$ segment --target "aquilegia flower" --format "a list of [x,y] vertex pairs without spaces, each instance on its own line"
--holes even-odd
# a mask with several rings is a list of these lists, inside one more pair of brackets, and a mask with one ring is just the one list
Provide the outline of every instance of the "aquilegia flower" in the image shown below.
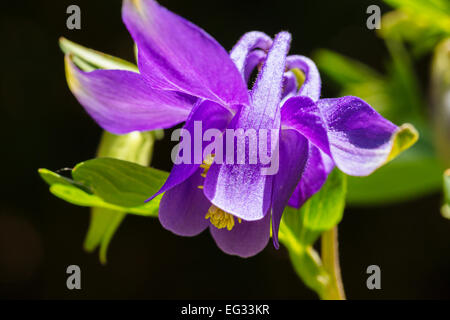
[[[123,6],[123,19],[138,48],[138,73],[116,70],[81,71],[66,57],[67,78],[71,90],[86,110],[105,130],[118,134],[171,127],[185,121],[184,129],[194,134],[194,123],[201,120],[203,132],[213,128],[223,132],[227,129],[264,129],[276,132],[274,143],[279,144],[279,171],[273,175],[262,174],[262,163],[227,164],[218,162],[214,154],[208,154],[199,162],[175,164],[166,182],[159,192],[164,194],[160,203],[159,218],[165,228],[181,236],[194,236],[209,228],[218,246],[227,253],[245,257],[251,256],[262,250],[269,242],[271,220],[274,244],[278,248],[278,230],[283,210],[287,204],[298,208],[322,186],[331,170],[336,166],[346,174],[358,176],[368,175],[395,155],[394,137],[403,130],[381,116],[365,102],[355,96],[332,99],[320,99],[321,83],[317,68],[311,60],[302,56],[287,56],[292,36],[286,32],[281,32],[273,39],[258,31],[245,34],[229,54],[206,32],[150,0],[125,0]],[[295,68],[304,72],[305,80],[299,89],[294,72]],[[259,71],[256,81],[249,92],[247,84],[253,71],[258,67]]]

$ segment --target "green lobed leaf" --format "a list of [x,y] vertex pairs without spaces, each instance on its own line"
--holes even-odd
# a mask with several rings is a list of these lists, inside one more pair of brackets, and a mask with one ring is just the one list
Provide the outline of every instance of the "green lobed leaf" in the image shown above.
[[283,238],[287,235],[288,241],[295,241],[299,246],[306,247],[313,244],[321,232],[331,229],[339,223],[343,216],[347,186],[347,176],[337,169],[334,169],[329,175],[326,182],[319,191],[313,196],[299,209],[288,207],[284,211],[280,227],[280,238],[284,243]]
[[[67,183],[68,179],[46,169],[39,169],[40,176],[50,185],[51,193],[60,198],[70,203],[81,206],[103,208],[111,210],[116,210],[143,216],[157,216],[157,212],[161,195],[146,204],[144,200],[148,198],[158,190],[166,180],[168,174],[159,170],[140,166],[146,171],[144,177],[147,178],[151,175],[154,185],[145,184],[145,189],[135,190],[132,185],[128,186],[124,192],[124,198],[134,193],[141,194],[148,192],[146,197],[142,202],[131,205],[118,205],[119,200],[112,203],[104,199],[93,189],[79,181],[74,176],[74,183]],[[90,170],[84,172],[82,176],[86,179],[89,174],[94,172],[92,164],[97,161],[102,164],[94,167],[101,167],[103,171],[107,164],[113,171],[118,172],[128,165],[126,161],[114,159],[98,158],[97,159],[89,160]],[[102,179],[102,181],[94,184],[97,189],[103,190],[103,184],[110,184],[123,185],[119,177],[108,177],[109,181]],[[129,162],[129,166],[134,167],[139,165]],[[120,198],[123,194],[117,191],[116,196]],[[101,176],[101,173],[94,173],[95,176]],[[82,167],[84,163],[80,163],[78,167]],[[124,169],[125,173],[132,171]],[[86,190],[92,190],[92,193],[87,192]],[[123,172],[118,176],[123,177]],[[117,166],[118,168],[112,169]]]
[[303,211],[303,228],[315,231],[323,231],[331,229],[341,221],[343,215],[345,204],[345,198],[347,187],[346,175],[337,169],[334,169],[330,174],[327,179],[321,190],[310,199],[302,206],[301,211]]
[[[160,139],[162,134],[160,131],[144,132],[134,132],[124,135],[117,135],[104,131],[101,138],[97,154],[98,157],[110,157],[133,162],[146,166],[150,164],[155,139]],[[113,236],[126,216],[125,212],[96,207],[92,207],[89,228],[84,241],[84,247],[86,251],[91,252],[100,246],[100,260],[104,265],[106,262],[106,255],[109,244]]]
[[62,176],[58,174],[47,169],[42,168],[37,170],[43,180],[48,184],[50,185],[59,184],[71,186],[74,186],[78,188],[85,188],[85,186],[78,184],[73,180]]
[[[82,206],[103,208],[121,211],[144,216],[157,216],[157,212],[161,195],[147,203],[143,202],[147,199],[159,189],[168,177],[168,173],[153,168],[145,167],[129,162],[121,160],[109,158],[97,158],[79,164],[72,172],[74,180],[68,179],[46,169],[39,169],[40,176],[50,185],[50,190],[53,194],[70,203]],[[112,189],[111,185],[117,187],[114,193],[116,198],[113,202],[109,201],[102,197],[107,191]],[[105,174],[107,170],[113,171],[116,175]],[[129,174],[139,174],[135,177],[126,176]],[[89,185],[85,184],[86,181],[94,182]],[[75,174],[76,169],[81,171]],[[91,189],[91,193],[85,191]],[[112,198],[108,194],[107,199]],[[149,181],[142,181],[147,178]],[[130,184],[130,181],[137,182]]]
[[93,193],[107,202],[118,206],[127,207],[134,207],[144,204],[148,198],[159,190],[167,178],[167,173],[156,169],[142,166],[131,162],[110,158],[96,158],[79,164],[73,169],[72,174],[73,178],[93,191]]
[[[104,131],[101,138],[97,154],[98,157],[110,157],[135,162],[144,166],[148,166],[151,158],[155,137],[154,132],[134,132],[124,135],[117,135]],[[126,216],[125,212],[96,207],[91,207],[91,217],[88,231],[85,238],[84,247],[86,251],[91,252],[100,247],[100,260],[104,265],[106,262],[106,255],[109,244],[113,236]]]

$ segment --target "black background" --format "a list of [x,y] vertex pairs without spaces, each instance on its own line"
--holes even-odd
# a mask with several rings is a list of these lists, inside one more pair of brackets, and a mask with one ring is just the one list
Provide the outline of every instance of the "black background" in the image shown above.
[[[1,85],[0,250],[0,298],[104,299],[109,298],[239,299],[243,298],[266,299],[316,299],[315,294],[304,286],[292,270],[286,249],[274,250],[271,244],[258,256],[246,260],[226,255],[219,250],[207,232],[195,238],[180,238],[163,229],[157,220],[128,216],[110,245],[108,266],[100,266],[97,254],[86,254],[81,246],[89,221],[88,209],[70,205],[52,196],[46,185],[38,176],[37,169],[43,167],[53,170],[74,165],[94,156],[101,130],[86,114],[67,88],[63,66],[63,55],[58,48],[58,37],[64,36],[83,45],[133,61],[132,40],[121,21],[121,0],[59,1],[25,1],[1,1]],[[450,223],[439,216],[440,196],[436,194],[406,203],[375,208],[348,208],[340,227],[341,261],[347,296],[354,299],[385,299],[450,298]],[[317,48],[328,48],[360,60],[381,71],[387,58],[387,52],[382,41],[365,26],[367,5],[378,4],[384,13],[390,9],[378,1],[345,0],[309,1],[249,1],[165,0],[162,4],[208,31],[228,50],[244,32],[258,29],[272,35],[284,29],[293,33],[292,53],[309,55]],[[153,166],[170,171],[170,141],[165,140],[158,143]],[[66,266],[78,264],[82,271],[82,291],[66,290]],[[369,291],[366,287],[366,267],[372,264],[380,265],[382,272],[382,290]],[[82,30],[66,30],[66,8],[71,4],[80,5],[82,13]],[[425,91],[428,78],[428,57],[424,57],[417,68]],[[337,89],[323,76],[325,97],[337,95]]]

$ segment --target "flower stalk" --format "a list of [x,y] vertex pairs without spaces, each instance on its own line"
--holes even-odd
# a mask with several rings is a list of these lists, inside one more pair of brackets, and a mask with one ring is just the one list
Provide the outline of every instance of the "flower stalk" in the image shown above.
[[340,267],[339,259],[338,236],[338,230],[337,226],[330,230],[326,231],[322,234],[321,243],[321,251],[323,266],[329,275],[329,281],[321,296],[322,300],[344,300],[346,299],[343,285]]

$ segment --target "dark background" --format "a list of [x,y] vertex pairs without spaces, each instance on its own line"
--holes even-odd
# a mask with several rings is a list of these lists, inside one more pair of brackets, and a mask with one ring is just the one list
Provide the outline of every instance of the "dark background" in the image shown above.
[[[74,165],[94,156],[101,130],[86,114],[67,88],[63,67],[63,55],[58,48],[58,36],[64,36],[76,42],[133,61],[132,40],[121,21],[121,0],[99,1],[24,1],[1,1],[1,98],[0,237],[0,298],[61,298],[65,299],[144,298],[209,298],[316,299],[315,294],[304,286],[292,270],[286,249],[274,250],[271,244],[258,256],[245,260],[221,253],[207,231],[195,238],[178,237],[163,229],[157,220],[128,216],[110,245],[108,266],[101,266],[97,254],[86,254],[82,246],[89,219],[89,209],[71,205],[53,197],[38,176],[37,169],[43,167],[53,170]],[[450,299],[450,222],[439,216],[440,196],[436,194],[407,203],[375,208],[348,208],[340,227],[341,262],[347,295],[353,299]],[[292,53],[308,55],[315,49],[328,48],[358,59],[381,71],[387,58],[387,52],[382,41],[365,26],[367,5],[378,4],[385,13],[389,8],[375,0],[249,1],[165,0],[160,3],[205,29],[217,39],[226,49],[230,49],[242,34],[251,30],[260,30],[272,35],[284,29],[293,33]],[[80,265],[82,272],[82,291],[66,290],[66,267],[72,264]],[[382,290],[369,291],[366,287],[366,267],[372,264],[380,265],[382,272]],[[82,30],[66,30],[66,8],[71,4],[80,5],[82,12]],[[153,165],[170,171],[170,141],[158,142]],[[424,84],[428,78],[427,67],[429,57],[425,57],[418,71]],[[336,95],[337,89],[324,78],[324,97]]]

